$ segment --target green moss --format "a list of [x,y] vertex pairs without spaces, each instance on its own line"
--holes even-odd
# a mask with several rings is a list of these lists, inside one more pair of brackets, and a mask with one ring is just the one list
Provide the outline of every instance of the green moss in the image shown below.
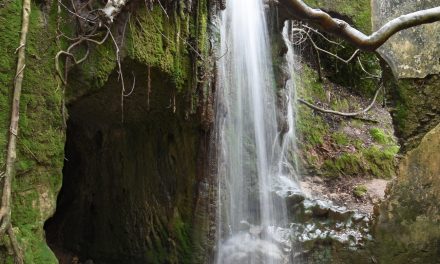
[[[298,110],[298,114],[297,129],[302,138],[301,143],[311,147],[322,144],[323,143],[323,139],[328,130],[328,126],[319,114],[317,115],[304,106],[300,106]],[[299,96],[304,99],[312,101],[319,100],[325,100],[325,93],[324,88],[317,75],[311,68],[306,65],[304,65],[301,76],[295,75],[297,86]]]
[[137,15],[136,19],[132,19],[129,26],[130,30],[128,34],[128,54],[131,58],[148,65],[159,68],[172,76],[179,90],[181,90],[190,77],[191,69],[191,63],[188,51],[188,40],[190,36],[189,27],[189,16],[177,17],[175,13],[173,18],[167,18],[161,8],[154,8],[153,11],[142,11]]
[[382,144],[389,144],[393,143],[393,138],[389,135],[386,134],[382,129],[378,128],[371,128],[369,131],[370,135],[371,135],[375,142]]
[[353,188],[353,195],[359,198],[361,198],[365,196],[368,190],[366,186],[364,185],[358,185]]
[[190,230],[189,226],[187,223],[183,222],[179,214],[175,212],[175,214],[172,225],[172,233],[175,238],[176,241],[175,241],[178,246],[177,251],[178,249],[180,259],[179,263],[191,263],[192,254],[191,249],[191,239],[189,234]]
[[318,145],[322,144],[324,140],[324,136],[325,136],[328,130],[328,125],[324,121],[321,116],[315,114],[308,109],[301,107],[299,110],[299,116],[297,124],[297,128],[299,132],[302,139],[301,143],[312,147]]
[[393,121],[397,135],[401,141],[404,152],[417,146],[424,134],[437,125],[440,121],[440,116],[436,114],[438,103],[440,99],[440,93],[438,88],[440,83],[440,79],[439,75],[432,75],[422,79],[415,79],[395,80],[388,70],[385,73],[388,79],[385,84],[392,98],[393,108],[392,113]]
[[395,175],[395,156],[399,149],[397,146],[393,146],[381,148],[373,146],[354,153],[344,153],[335,158],[332,158],[325,160],[321,169],[325,172],[324,175],[334,177],[342,175],[348,176],[352,176],[359,175],[357,176],[371,175],[378,178],[390,178]]
[[325,92],[324,87],[322,83],[319,79],[318,74],[309,66],[304,64],[302,69],[301,74],[295,74],[294,77],[296,78],[295,81],[299,87],[298,92],[300,97],[307,100],[319,100],[323,101],[326,100]]
[[[331,105],[331,109],[335,110],[336,111],[346,112],[350,111],[350,104],[346,98],[341,98],[343,99],[337,98],[333,100],[332,101],[330,105]],[[352,103],[353,105],[353,102]]]
[[332,138],[335,140],[336,144],[341,145],[339,146],[344,146],[349,144],[350,140],[347,136],[346,134],[339,132],[335,132],[337,133],[332,134]]
[[107,81],[110,75],[116,67],[116,51],[113,42],[109,40],[103,44],[98,46],[92,46],[90,54],[85,62],[71,70],[69,76],[75,76],[75,78],[70,78],[68,86],[69,86],[66,90],[67,101],[71,101],[83,95],[100,89]]
[[305,0],[304,2],[315,8],[319,8],[325,10],[329,10],[344,15],[348,16],[360,30],[367,34],[371,33],[371,29],[372,25],[371,22],[371,6],[369,0]]
[[369,168],[372,174],[377,177],[382,178],[390,178],[395,175],[395,161],[394,159],[400,147],[395,146],[380,148],[376,146],[373,146],[364,150],[363,149],[363,154],[368,162]]
[[326,172],[326,175],[336,175],[340,174],[353,175],[359,174],[359,172],[363,170],[363,166],[361,159],[358,155],[347,153],[343,153],[343,154],[334,159],[330,160],[326,160],[324,163],[324,167]]
[[[60,108],[61,104],[61,91],[57,87],[57,82],[54,75],[54,59],[57,48],[53,37],[55,33],[54,12],[47,14],[43,14],[36,5],[32,4],[26,50],[26,61],[20,106],[19,132],[17,162],[16,166],[17,174],[13,183],[12,204],[12,222],[16,230],[19,241],[24,250],[26,263],[56,263],[57,261],[45,242],[43,232],[43,223],[53,208],[54,204],[43,204],[41,199],[42,195],[46,195],[47,199],[55,202],[54,198],[60,187],[64,144],[64,133],[61,128],[62,121]],[[0,49],[0,108],[6,109],[0,113],[0,147],[1,151],[0,162],[4,164],[5,152],[8,133],[10,101],[16,64],[16,55],[13,51],[18,47],[21,22],[21,1],[8,1],[0,10],[0,32],[2,36],[2,44]]]

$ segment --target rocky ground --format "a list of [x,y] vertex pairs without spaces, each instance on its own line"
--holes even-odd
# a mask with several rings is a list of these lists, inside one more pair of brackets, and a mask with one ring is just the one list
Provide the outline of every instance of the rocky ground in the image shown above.
[[326,181],[320,177],[314,176],[316,177],[304,177],[300,183],[302,190],[306,195],[315,199],[325,200],[329,200],[337,205],[346,207],[350,210],[357,210],[364,214],[372,214],[374,205],[379,203],[384,198],[386,187],[390,180],[378,179],[366,179],[358,177],[356,178],[346,178]]

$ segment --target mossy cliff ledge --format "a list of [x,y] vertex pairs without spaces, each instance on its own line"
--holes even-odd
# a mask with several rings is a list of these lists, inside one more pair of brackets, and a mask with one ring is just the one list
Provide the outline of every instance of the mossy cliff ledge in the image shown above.
[[[208,214],[211,200],[211,187],[204,160],[208,155],[209,129],[212,116],[208,71],[208,1],[201,0],[188,3],[161,0],[164,10],[159,6],[145,7],[144,1],[132,1],[113,23],[111,28],[114,39],[120,49],[121,62],[127,94],[134,88],[130,96],[122,96],[114,43],[110,36],[103,45],[89,45],[90,53],[83,63],[73,66],[60,57],[61,70],[68,69],[67,86],[63,86],[56,75],[54,59],[57,52],[68,47],[70,41],[58,37],[57,28],[68,36],[75,35],[77,20],[61,6],[59,14],[56,2],[33,3],[27,50],[27,60],[22,95],[17,173],[13,188],[12,220],[20,245],[25,253],[25,263],[70,263],[76,259],[83,262],[89,259],[97,263],[203,263],[209,243],[206,237],[210,219]],[[0,148],[6,149],[12,81],[20,25],[21,1],[3,1],[0,6],[0,32],[6,41],[0,48],[0,105],[2,110],[0,116]],[[7,241],[0,243],[0,263],[11,263]],[[86,53],[86,44],[72,51],[78,58]],[[63,124],[63,102],[66,102],[67,128]],[[62,2],[69,7],[70,1]],[[3,152],[0,161],[4,162]],[[45,236],[52,249],[48,247]]]

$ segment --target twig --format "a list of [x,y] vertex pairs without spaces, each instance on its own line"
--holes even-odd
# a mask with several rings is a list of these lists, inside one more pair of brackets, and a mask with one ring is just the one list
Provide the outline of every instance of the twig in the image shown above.
[[160,0],[157,0],[161,8],[165,14],[168,19],[169,19],[169,17],[167,13]]
[[339,42],[333,41],[328,38],[323,34],[317,30],[308,26],[303,24],[302,26],[310,30],[319,35],[328,42],[335,45],[339,46],[343,48],[346,48],[340,43],[342,42]]
[[381,77],[377,75],[372,74],[366,71],[365,68],[364,68],[362,63],[359,57],[357,58],[358,60],[358,62],[361,68],[366,74],[375,79],[380,79]]
[[[125,85],[124,78],[121,65],[120,54],[120,49],[116,41],[116,40],[108,27],[109,26],[104,26],[107,28],[111,38],[115,46],[116,52],[116,57],[118,69],[118,79],[121,83],[121,122],[124,123],[124,103]],[[134,86],[133,84],[133,88],[134,90]]]
[[299,31],[305,33],[310,41],[314,47],[316,49],[329,55],[334,57],[339,60],[347,64],[353,60],[357,55],[359,53],[360,49],[358,49],[352,54],[350,58],[345,60],[337,55],[319,47],[314,41],[311,37],[308,32],[303,29],[297,28],[295,28],[291,30],[294,31]]
[[66,5],[63,4],[61,0],[58,0],[58,3],[62,6],[70,13],[79,18],[91,23],[96,24],[97,22],[86,18],[69,9]]

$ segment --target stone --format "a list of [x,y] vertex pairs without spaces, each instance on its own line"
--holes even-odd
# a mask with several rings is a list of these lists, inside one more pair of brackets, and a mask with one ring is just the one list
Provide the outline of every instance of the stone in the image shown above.
[[[379,53],[390,66],[395,77],[400,78],[423,78],[429,75],[440,73],[440,48],[438,44],[440,41],[440,23],[438,22],[412,28],[399,32],[389,39],[382,47],[378,49]],[[377,30],[387,22],[401,15],[421,10],[440,6],[440,0],[425,0],[421,1],[407,0],[372,0],[372,18],[373,30]]]
[[[440,241],[440,148],[440,124],[425,135],[418,147],[408,152],[401,162],[399,168],[399,177],[391,188],[390,197],[379,207],[374,237],[379,242],[377,250],[381,263],[431,263],[435,259],[440,259],[440,253],[438,249],[438,241]],[[423,248],[423,254],[420,253]]]

